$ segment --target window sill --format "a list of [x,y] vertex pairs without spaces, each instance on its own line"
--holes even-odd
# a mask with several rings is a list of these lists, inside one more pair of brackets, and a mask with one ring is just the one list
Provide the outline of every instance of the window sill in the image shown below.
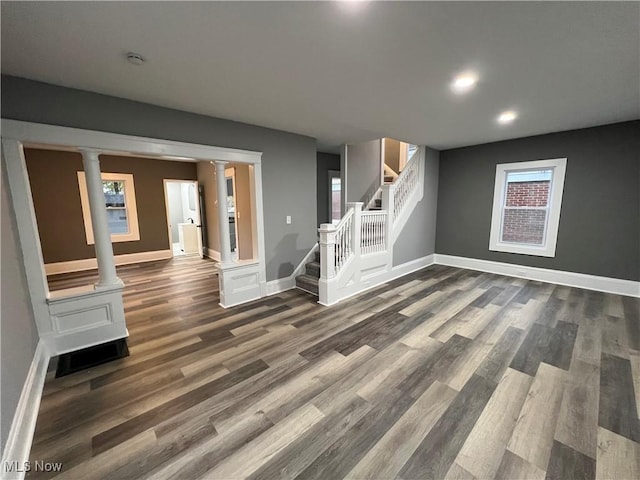
[[543,246],[539,247],[522,245],[512,244],[498,243],[490,245],[489,250],[498,252],[511,253],[525,255],[547,257],[555,257],[555,247],[552,248]]

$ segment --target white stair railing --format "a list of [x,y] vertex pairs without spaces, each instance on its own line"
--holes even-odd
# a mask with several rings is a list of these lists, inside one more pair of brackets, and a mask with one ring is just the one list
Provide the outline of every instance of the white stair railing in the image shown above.
[[361,237],[360,239],[361,253],[363,255],[371,253],[382,252],[386,250],[386,233],[387,211],[365,211],[361,213]]
[[394,191],[393,215],[396,220],[400,215],[409,198],[418,186],[420,169],[418,152],[417,150],[398,177],[393,183]]
[[409,218],[412,210],[422,197],[422,168],[424,147],[419,147],[392,184],[381,185],[373,198],[381,198],[382,210],[362,210],[363,202],[346,203],[347,212],[338,225],[322,224],[319,230],[320,236],[320,260],[321,268],[319,284],[319,302],[328,305],[335,303],[341,299],[363,290],[369,286],[375,276],[391,271],[392,262],[393,243]]
[[320,249],[321,278],[328,279],[334,278],[346,262],[350,259],[354,252],[353,246],[354,240],[354,208],[349,208],[346,214],[337,225],[329,224],[322,224],[319,230],[320,235],[320,239],[319,243]]

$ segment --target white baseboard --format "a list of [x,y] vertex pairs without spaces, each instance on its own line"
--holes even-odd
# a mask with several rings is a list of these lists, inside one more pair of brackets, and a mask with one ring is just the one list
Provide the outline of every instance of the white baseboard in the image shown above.
[[291,276],[287,276],[273,281],[266,282],[266,295],[268,296],[277,294],[291,289],[295,287],[295,277]]
[[25,464],[28,460],[35,430],[38,413],[50,356],[44,341],[40,340],[36,348],[32,362],[23,386],[20,398],[16,409],[2,457],[0,473],[0,479],[22,479],[25,475],[25,471],[6,471],[9,465],[17,466],[19,470],[24,470]]
[[389,271],[382,272],[379,274],[369,278],[366,287],[358,291],[352,292],[330,304],[319,302],[321,305],[330,306],[349,298],[362,293],[378,286],[414,272],[416,271],[434,264],[434,253],[426,256],[395,266]]
[[[67,273],[97,269],[97,260],[94,258],[85,259],[63,262],[45,264],[45,271],[47,276],[57,274]],[[173,253],[171,249],[167,250],[151,251],[128,254],[117,255],[114,257],[116,265],[123,265],[161,260],[172,258]]]
[[436,264],[468,269],[526,279],[567,286],[580,288],[627,296],[640,297],[640,282],[564,271],[546,269],[464,257],[436,254],[435,259]]

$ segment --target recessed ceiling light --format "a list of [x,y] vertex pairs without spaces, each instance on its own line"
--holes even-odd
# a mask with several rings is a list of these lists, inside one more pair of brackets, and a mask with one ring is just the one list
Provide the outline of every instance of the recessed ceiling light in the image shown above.
[[457,76],[451,84],[452,90],[457,93],[465,93],[473,89],[477,82],[477,75],[472,72],[466,72]]
[[131,63],[138,66],[142,65],[145,61],[145,58],[140,54],[133,52],[128,52],[126,56],[127,60]]
[[500,114],[497,118],[498,123],[503,124],[509,124],[513,122],[517,117],[517,113],[515,111],[509,110],[510,111],[505,111]]

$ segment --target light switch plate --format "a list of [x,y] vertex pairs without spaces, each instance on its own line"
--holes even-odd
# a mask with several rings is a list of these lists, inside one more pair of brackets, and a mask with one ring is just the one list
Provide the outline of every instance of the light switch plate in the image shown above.
[[286,224],[290,224],[292,223],[291,216],[286,216]]

